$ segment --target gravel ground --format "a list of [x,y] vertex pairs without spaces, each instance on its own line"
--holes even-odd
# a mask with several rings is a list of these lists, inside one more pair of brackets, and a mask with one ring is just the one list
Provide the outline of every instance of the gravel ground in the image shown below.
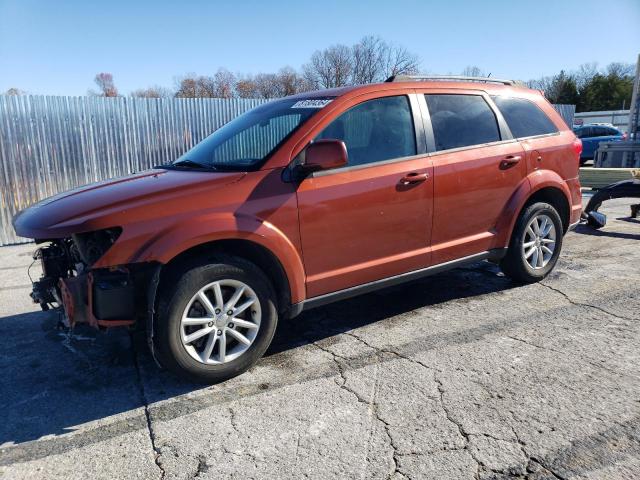
[[610,222],[601,233],[582,227],[568,235],[558,267],[542,284],[515,286],[491,264],[482,263],[308,312],[291,321],[282,323],[268,355],[248,373],[218,386],[206,387],[185,383],[156,368],[140,339],[118,330],[103,334],[79,328],[72,338],[56,329],[57,315],[37,311],[28,299],[29,281],[26,272],[33,245],[0,248],[0,412],[0,477],[9,479],[74,478],[394,478],[525,478],[529,479],[636,478],[640,477],[640,222],[627,219],[629,201],[619,200],[604,204]]

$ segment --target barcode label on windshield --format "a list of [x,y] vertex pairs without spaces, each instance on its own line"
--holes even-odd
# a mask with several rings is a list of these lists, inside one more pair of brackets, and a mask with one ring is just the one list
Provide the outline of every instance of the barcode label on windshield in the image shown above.
[[333,100],[329,99],[309,99],[305,100],[298,101],[291,106],[291,108],[322,108],[329,104]]

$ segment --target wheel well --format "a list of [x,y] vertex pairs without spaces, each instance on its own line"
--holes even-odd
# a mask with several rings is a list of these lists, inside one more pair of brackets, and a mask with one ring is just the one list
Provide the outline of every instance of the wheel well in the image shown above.
[[217,253],[223,253],[239,257],[251,262],[261,269],[271,282],[275,290],[278,311],[282,313],[288,310],[291,303],[290,287],[286,273],[280,262],[274,254],[266,248],[249,240],[233,239],[229,240],[220,240],[195,246],[181,253],[172,259],[163,267],[161,275],[160,282],[167,279],[183,265],[197,259]]
[[564,234],[568,229],[570,221],[570,208],[569,203],[565,195],[560,189],[553,187],[545,187],[535,192],[527,201],[523,208],[523,210],[531,204],[539,202],[544,202],[553,206],[558,212],[562,221]]

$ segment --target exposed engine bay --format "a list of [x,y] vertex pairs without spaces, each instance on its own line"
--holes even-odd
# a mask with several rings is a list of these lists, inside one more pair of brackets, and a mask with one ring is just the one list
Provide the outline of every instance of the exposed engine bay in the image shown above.
[[145,286],[151,269],[149,264],[138,264],[95,269],[91,266],[115,243],[122,229],[115,228],[75,235],[70,238],[40,241],[44,245],[34,252],[34,261],[41,261],[43,275],[39,280],[34,281],[31,296],[34,302],[39,304],[43,310],[58,309],[63,315],[63,322],[68,328],[80,323],[86,323],[95,327],[130,326],[147,313],[146,290]]

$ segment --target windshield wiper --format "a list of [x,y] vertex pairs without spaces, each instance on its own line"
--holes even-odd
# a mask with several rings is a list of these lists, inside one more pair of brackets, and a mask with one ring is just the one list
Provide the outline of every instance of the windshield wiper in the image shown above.
[[157,168],[185,168],[203,170],[216,170],[216,167],[212,165],[208,165],[200,163],[187,159],[183,159],[172,163],[158,166]]

